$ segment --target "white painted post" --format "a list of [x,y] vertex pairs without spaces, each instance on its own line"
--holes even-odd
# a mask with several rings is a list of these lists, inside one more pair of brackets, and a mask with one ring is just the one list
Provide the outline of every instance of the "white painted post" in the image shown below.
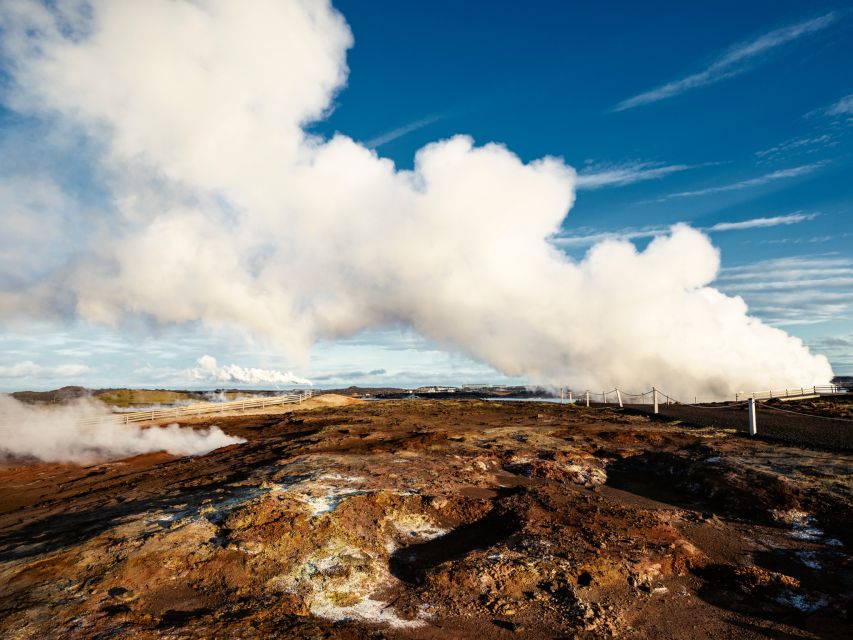
[[573,393],[570,389],[568,393],[569,395],[568,400],[571,405],[573,402]]
[[755,406],[755,401],[752,397],[749,400],[749,423],[748,427],[749,435],[752,436],[756,435],[757,431],[756,413]]
[[590,393],[587,389],[585,396],[586,396],[585,401],[587,409],[590,405]]
[[654,386],[652,391],[653,397],[653,411],[654,415],[659,413],[658,394],[658,393],[655,387]]
[[617,388],[616,391],[618,403],[620,408],[623,408],[623,404],[621,394],[619,390]]
[[562,385],[560,388],[560,404],[563,404],[564,398],[563,399],[564,391]]

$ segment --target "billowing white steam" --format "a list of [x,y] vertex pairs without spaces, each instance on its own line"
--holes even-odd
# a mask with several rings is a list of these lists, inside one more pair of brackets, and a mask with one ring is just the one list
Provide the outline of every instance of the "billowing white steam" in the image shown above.
[[449,350],[460,350],[511,375],[526,375],[533,381],[638,389],[654,384],[672,394],[721,394],[737,389],[823,383],[832,375],[826,358],[811,355],[800,341],[749,317],[744,302],[708,287],[718,270],[718,253],[702,233],[680,226],[639,254],[630,243],[608,241],[593,248],[581,263],[572,262],[549,243],[573,203],[576,172],[557,158],[525,164],[500,144],[477,146],[465,135],[430,144],[416,154],[414,171],[396,171],[393,163],[341,134],[327,141],[305,134],[304,125],[323,116],[347,77],[345,54],[353,39],[342,17],[323,0],[135,0],[58,3],[54,10],[26,0],[2,3],[5,53],[12,63],[15,108],[85,131],[101,149],[105,183],[115,196],[116,211],[73,267],[21,290],[0,292],[0,312],[45,312],[66,299],[88,320],[115,322],[125,314],[144,313],[162,322],[201,321],[217,327],[241,327],[269,339],[292,356],[306,356],[316,338],[342,336],[387,323],[406,323]]
[[270,384],[281,385],[300,384],[310,385],[311,381],[295,375],[291,372],[284,372],[276,370],[268,370],[257,368],[245,368],[234,364],[219,366],[215,358],[209,355],[204,355],[198,359],[196,368],[191,369],[188,373],[191,380],[249,384]]
[[107,409],[93,401],[81,400],[71,404],[56,406],[38,406],[26,405],[7,395],[0,393],[0,456],[31,457],[50,462],[70,462],[86,464],[104,460],[123,458],[144,453],[164,451],[174,455],[201,455],[219,447],[246,442],[242,438],[229,436],[216,426],[201,430],[182,428],[175,424],[164,427],[142,428],[136,425],[126,425],[116,420],[111,420]]

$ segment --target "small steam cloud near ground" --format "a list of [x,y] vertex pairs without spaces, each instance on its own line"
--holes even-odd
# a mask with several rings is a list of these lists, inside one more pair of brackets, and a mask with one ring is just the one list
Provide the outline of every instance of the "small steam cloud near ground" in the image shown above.
[[276,370],[268,370],[257,368],[245,368],[234,364],[219,366],[216,359],[209,355],[204,355],[197,360],[197,367],[189,370],[188,377],[195,381],[211,381],[227,383],[288,385],[292,384],[303,385],[308,385],[312,384],[310,380],[295,375],[291,372],[284,372]]
[[[245,442],[243,438],[229,436],[216,426],[201,430],[180,427],[176,424],[160,427],[141,428],[137,425],[125,425],[118,420],[111,420],[107,409],[90,400],[81,400],[68,405],[50,406],[26,405],[7,395],[0,393],[0,459],[10,456],[18,458],[34,457],[42,461],[87,464],[113,459],[119,459],[141,454],[162,451],[175,455],[200,455],[221,447]],[[89,424],[84,421],[100,419]]]
[[[115,204],[89,239],[81,239],[72,265],[34,270],[32,277],[0,291],[0,316],[63,317],[74,312],[88,321],[115,323],[127,315],[143,314],[162,323],[204,323],[214,328],[240,328],[294,358],[307,359],[313,343],[391,324],[406,324],[448,351],[460,351],[510,376],[525,376],[534,384],[570,384],[578,388],[644,390],[654,385],[675,396],[721,397],[742,390],[824,384],[833,376],[827,358],[810,353],[801,341],[750,316],[743,300],[710,287],[720,269],[719,253],[704,233],[679,225],[640,252],[629,242],[603,241],[578,262],[566,257],[551,242],[574,203],[577,173],[557,157],[526,163],[501,144],[480,144],[464,134],[429,144],[416,153],[413,170],[404,170],[342,133],[327,140],[307,134],[305,126],[324,117],[347,78],[346,54],[354,39],[344,19],[327,1],[301,2],[210,0],[96,0],[51,4],[28,0],[0,0],[0,44],[8,76],[8,101],[15,110],[91,139],[103,185]],[[206,365],[200,368],[233,380],[244,374]]]

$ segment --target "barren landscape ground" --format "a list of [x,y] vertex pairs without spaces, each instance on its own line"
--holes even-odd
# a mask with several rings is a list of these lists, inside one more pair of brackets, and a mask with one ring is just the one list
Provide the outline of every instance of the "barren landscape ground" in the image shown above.
[[731,429],[690,427],[667,419],[551,404],[445,401],[360,402],[329,396],[273,414],[209,417],[197,426],[215,425],[248,441],[193,458],[154,454],[86,467],[10,460],[0,470],[0,636],[7,638],[759,638],[851,638],[853,511],[853,454],[749,439]]

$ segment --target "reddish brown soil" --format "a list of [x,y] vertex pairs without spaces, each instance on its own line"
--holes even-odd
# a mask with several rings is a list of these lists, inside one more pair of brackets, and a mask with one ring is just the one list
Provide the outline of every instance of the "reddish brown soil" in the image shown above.
[[398,401],[322,408],[281,415],[215,418],[215,424],[249,441],[190,459],[157,454],[87,467],[23,463],[0,468],[0,637],[7,638],[756,638],[850,638],[853,526],[853,456],[784,446],[711,429],[699,430],[633,415],[555,405],[445,401]]

